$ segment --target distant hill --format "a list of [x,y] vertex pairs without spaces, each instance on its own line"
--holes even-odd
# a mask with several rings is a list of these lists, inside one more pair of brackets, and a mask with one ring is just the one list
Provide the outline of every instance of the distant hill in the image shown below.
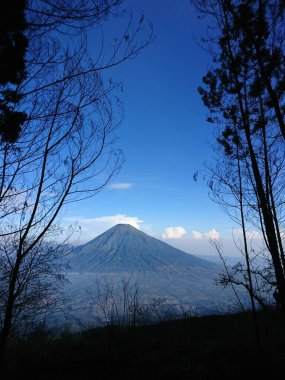
[[[221,265],[221,259],[218,254],[215,255],[211,254],[207,254],[209,255],[204,254],[200,255],[199,253],[198,257],[205,260]],[[234,265],[238,262],[242,262],[246,259],[242,256],[224,256],[224,258],[226,262],[226,264],[230,267]]]
[[[106,290],[106,284],[110,283],[119,298],[120,285],[123,279],[130,281],[138,286],[140,301],[146,303],[150,302],[154,299],[163,298],[166,303],[176,305],[180,304],[186,307],[195,308],[198,314],[223,313],[233,310],[237,305],[231,289],[223,289],[214,283],[221,271],[221,267],[217,264],[184,252],[148,235],[137,229],[127,224],[118,224],[89,242],[81,246],[75,248],[68,258],[70,269],[66,276],[70,283],[67,287],[67,294],[70,300],[67,304],[67,318],[72,319],[79,323],[86,321],[91,323],[95,316],[93,301],[100,283],[102,284],[101,291]],[[93,293],[93,298],[89,295]]]

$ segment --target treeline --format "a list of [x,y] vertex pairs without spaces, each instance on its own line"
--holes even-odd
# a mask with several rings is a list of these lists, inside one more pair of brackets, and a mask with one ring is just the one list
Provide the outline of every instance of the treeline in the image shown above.
[[246,313],[224,316],[193,317],[162,322],[152,325],[133,326],[129,325],[115,325],[98,328],[90,328],[77,333],[72,333],[66,329],[59,335],[55,335],[50,331],[39,330],[28,336],[12,340],[7,353],[7,362],[6,373],[2,378],[9,379],[24,375],[32,379],[44,379],[48,378],[59,379],[90,379],[90,375],[103,379],[185,379],[198,380],[255,378],[280,376],[283,372],[283,359],[285,350],[283,322],[280,314],[273,311],[269,313],[260,313],[259,318],[262,329],[261,340],[265,351],[261,356],[256,343],[255,334],[251,321],[251,313]]

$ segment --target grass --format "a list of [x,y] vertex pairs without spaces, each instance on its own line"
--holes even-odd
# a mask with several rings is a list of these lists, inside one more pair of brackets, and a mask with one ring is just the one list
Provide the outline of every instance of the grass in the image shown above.
[[259,313],[259,323],[262,334],[263,353],[259,352],[253,329],[252,317],[250,313],[219,316],[195,317],[185,319],[168,321],[154,325],[128,328],[115,326],[89,329],[73,335],[67,331],[58,336],[51,334],[36,333],[24,339],[16,339],[11,342],[7,355],[5,374],[4,378],[11,379],[25,376],[30,379],[141,379],[239,379],[252,377],[267,376],[273,377],[283,373],[283,365],[285,358],[285,324],[280,314],[275,311],[267,313]]

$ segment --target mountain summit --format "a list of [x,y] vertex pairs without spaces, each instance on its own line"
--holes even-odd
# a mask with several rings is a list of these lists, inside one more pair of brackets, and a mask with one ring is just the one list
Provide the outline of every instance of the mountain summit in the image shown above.
[[88,313],[92,320],[92,310],[87,294],[98,289],[98,283],[101,283],[102,291],[106,290],[105,282],[113,284],[110,288],[118,289],[123,279],[131,279],[132,283],[137,284],[143,301],[151,303],[154,298],[163,299],[169,304],[184,305],[197,308],[198,312],[203,314],[215,312],[225,312],[233,301],[232,290],[224,290],[214,284],[221,269],[218,265],[186,253],[167,244],[127,224],[118,224],[84,245],[75,248],[69,258],[70,272],[66,275],[71,284],[68,289],[69,295],[72,300],[71,308],[74,313],[74,318],[81,320],[82,312]]
[[71,269],[80,272],[135,272],[155,271],[173,268],[183,268],[183,270],[196,267],[205,268],[213,268],[217,266],[207,261],[186,253],[150,236],[128,224],[118,224],[89,242],[75,249],[70,259],[70,263]]

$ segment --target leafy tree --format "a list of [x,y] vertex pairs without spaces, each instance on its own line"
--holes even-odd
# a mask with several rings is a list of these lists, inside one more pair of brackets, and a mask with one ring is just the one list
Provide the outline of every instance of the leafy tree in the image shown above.
[[21,100],[22,96],[18,91],[17,88],[26,77],[26,67],[25,56],[28,44],[28,40],[25,34],[27,27],[25,16],[25,12],[26,0],[2,0],[0,4],[0,135],[2,141],[14,142],[18,137],[22,126],[25,121],[27,116],[25,112],[20,112],[15,109],[17,105]]
[[[210,113],[208,120],[217,127],[217,141],[223,150],[225,167],[233,169],[226,181],[230,197],[237,199],[237,208],[240,212],[239,219],[242,223],[245,238],[245,222],[258,226],[262,234],[265,246],[270,255],[274,272],[275,282],[279,292],[282,309],[285,310],[285,265],[282,232],[284,220],[283,204],[284,172],[284,114],[285,110],[284,99],[284,23],[284,1],[237,1],[222,0],[217,2],[209,1],[192,1],[203,14],[213,16],[217,27],[215,35],[210,36],[210,42],[214,46],[213,51],[214,67],[203,77],[204,87],[199,89],[202,98]],[[244,250],[248,248],[244,239]],[[249,284],[251,275],[249,270],[248,275]],[[252,294],[252,286],[248,286]],[[247,259],[248,270],[250,263]]]

